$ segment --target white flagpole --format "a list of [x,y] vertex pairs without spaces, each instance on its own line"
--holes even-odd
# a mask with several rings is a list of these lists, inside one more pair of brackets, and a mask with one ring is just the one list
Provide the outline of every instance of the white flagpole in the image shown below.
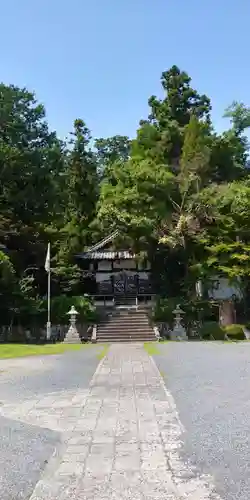
[[50,313],[51,305],[50,307],[51,297],[51,278],[50,259],[50,243],[48,243],[47,255],[46,257],[45,268],[47,272],[48,276],[48,280],[47,297],[47,317],[46,334],[47,340],[49,340],[51,336],[51,324]]
[[47,325],[47,340],[49,340],[51,336],[51,329],[50,312],[50,307],[51,289],[51,274],[49,269],[48,276],[48,308]]

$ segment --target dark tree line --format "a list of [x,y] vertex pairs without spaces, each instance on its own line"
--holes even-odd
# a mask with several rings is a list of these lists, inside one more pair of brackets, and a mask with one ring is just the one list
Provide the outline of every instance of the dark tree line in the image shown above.
[[75,119],[69,143],[61,141],[55,132],[49,129],[44,108],[28,90],[0,84],[0,172],[0,285],[2,318],[20,314],[22,310],[36,309],[46,292],[46,277],[44,262],[48,240],[52,248],[53,293],[81,294],[81,272],[73,256],[114,229],[120,229],[128,245],[140,255],[148,253],[155,271],[157,289],[162,295],[192,294],[196,279],[208,280],[212,272],[234,279],[241,277],[243,286],[247,286],[250,269],[250,183],[248,159],[248,143],[245,131],[250,125],[250,110],[241,103],[234,102],[226,111],[226,116],[230,118],[231,126],[221,134],[217,133],[212,124],[210,99],[192,88],[191,77],[174,66],[162,74],[163,99],[153,96],[149,99],[150,113],[147,119],[141,120],[135,138],[117,136],[92,140],[90,132],[82,119]]

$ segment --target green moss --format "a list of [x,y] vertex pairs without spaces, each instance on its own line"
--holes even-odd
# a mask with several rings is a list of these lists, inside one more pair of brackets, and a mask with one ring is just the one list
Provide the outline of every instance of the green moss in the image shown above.
[[156,342],[146,342],[145,344],[144,342],[144,347],[146,351],[147,351],[149,355],[155,355],[160,353],[158,346],[159,344]]
[[102,345],[102,350],[97,354],[97,358],[101,360],[102,359],[107,355],[109,348],[109,344],[106,344]]

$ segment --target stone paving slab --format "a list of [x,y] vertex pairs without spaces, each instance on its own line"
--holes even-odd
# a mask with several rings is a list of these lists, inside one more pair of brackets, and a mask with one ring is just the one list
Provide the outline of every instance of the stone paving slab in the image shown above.
[[[158,369],[141,344],[112,345],[105,359],[101,362],[92,379],[88,391],[79,391],[70,399],[63,402],[63,394],[58,398],[56,406],[51,394],[51,410],[47,414],[48,423],[58,429],[65,411],[69,412],[62,425],[63,445],[60,454],[49,463],[44,476],[38,483],[29,500],[121,500],[125,499],[138,500],[221,500],[215,492],[212,477],[199,476],[180,459],[179,451],[182,445],[183,429],[172,396],[167,390]],[[40,418],[40,424],[45,424],[46,416],[43,412],[43,401],[38,401],[36,405],[28,410],[28,419]],[[52,412],[58,410],[56,418]],[[70,410],[74,411],[70,418]]]
[[89,391],[89,384],[99,364],[99,356],[102,346],[90,346],[79,351],[57,355],[0,360],[0,500],[28,500],[47,466],[52,479],[66,449],[66,442],[82,413],[82,409]]

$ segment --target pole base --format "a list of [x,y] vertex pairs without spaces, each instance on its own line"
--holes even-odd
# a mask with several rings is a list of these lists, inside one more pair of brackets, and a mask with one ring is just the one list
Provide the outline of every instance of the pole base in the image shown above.
[[47,341],[50,340],[51,336],[51,322],[47,322],[46,327],[46,335]]

